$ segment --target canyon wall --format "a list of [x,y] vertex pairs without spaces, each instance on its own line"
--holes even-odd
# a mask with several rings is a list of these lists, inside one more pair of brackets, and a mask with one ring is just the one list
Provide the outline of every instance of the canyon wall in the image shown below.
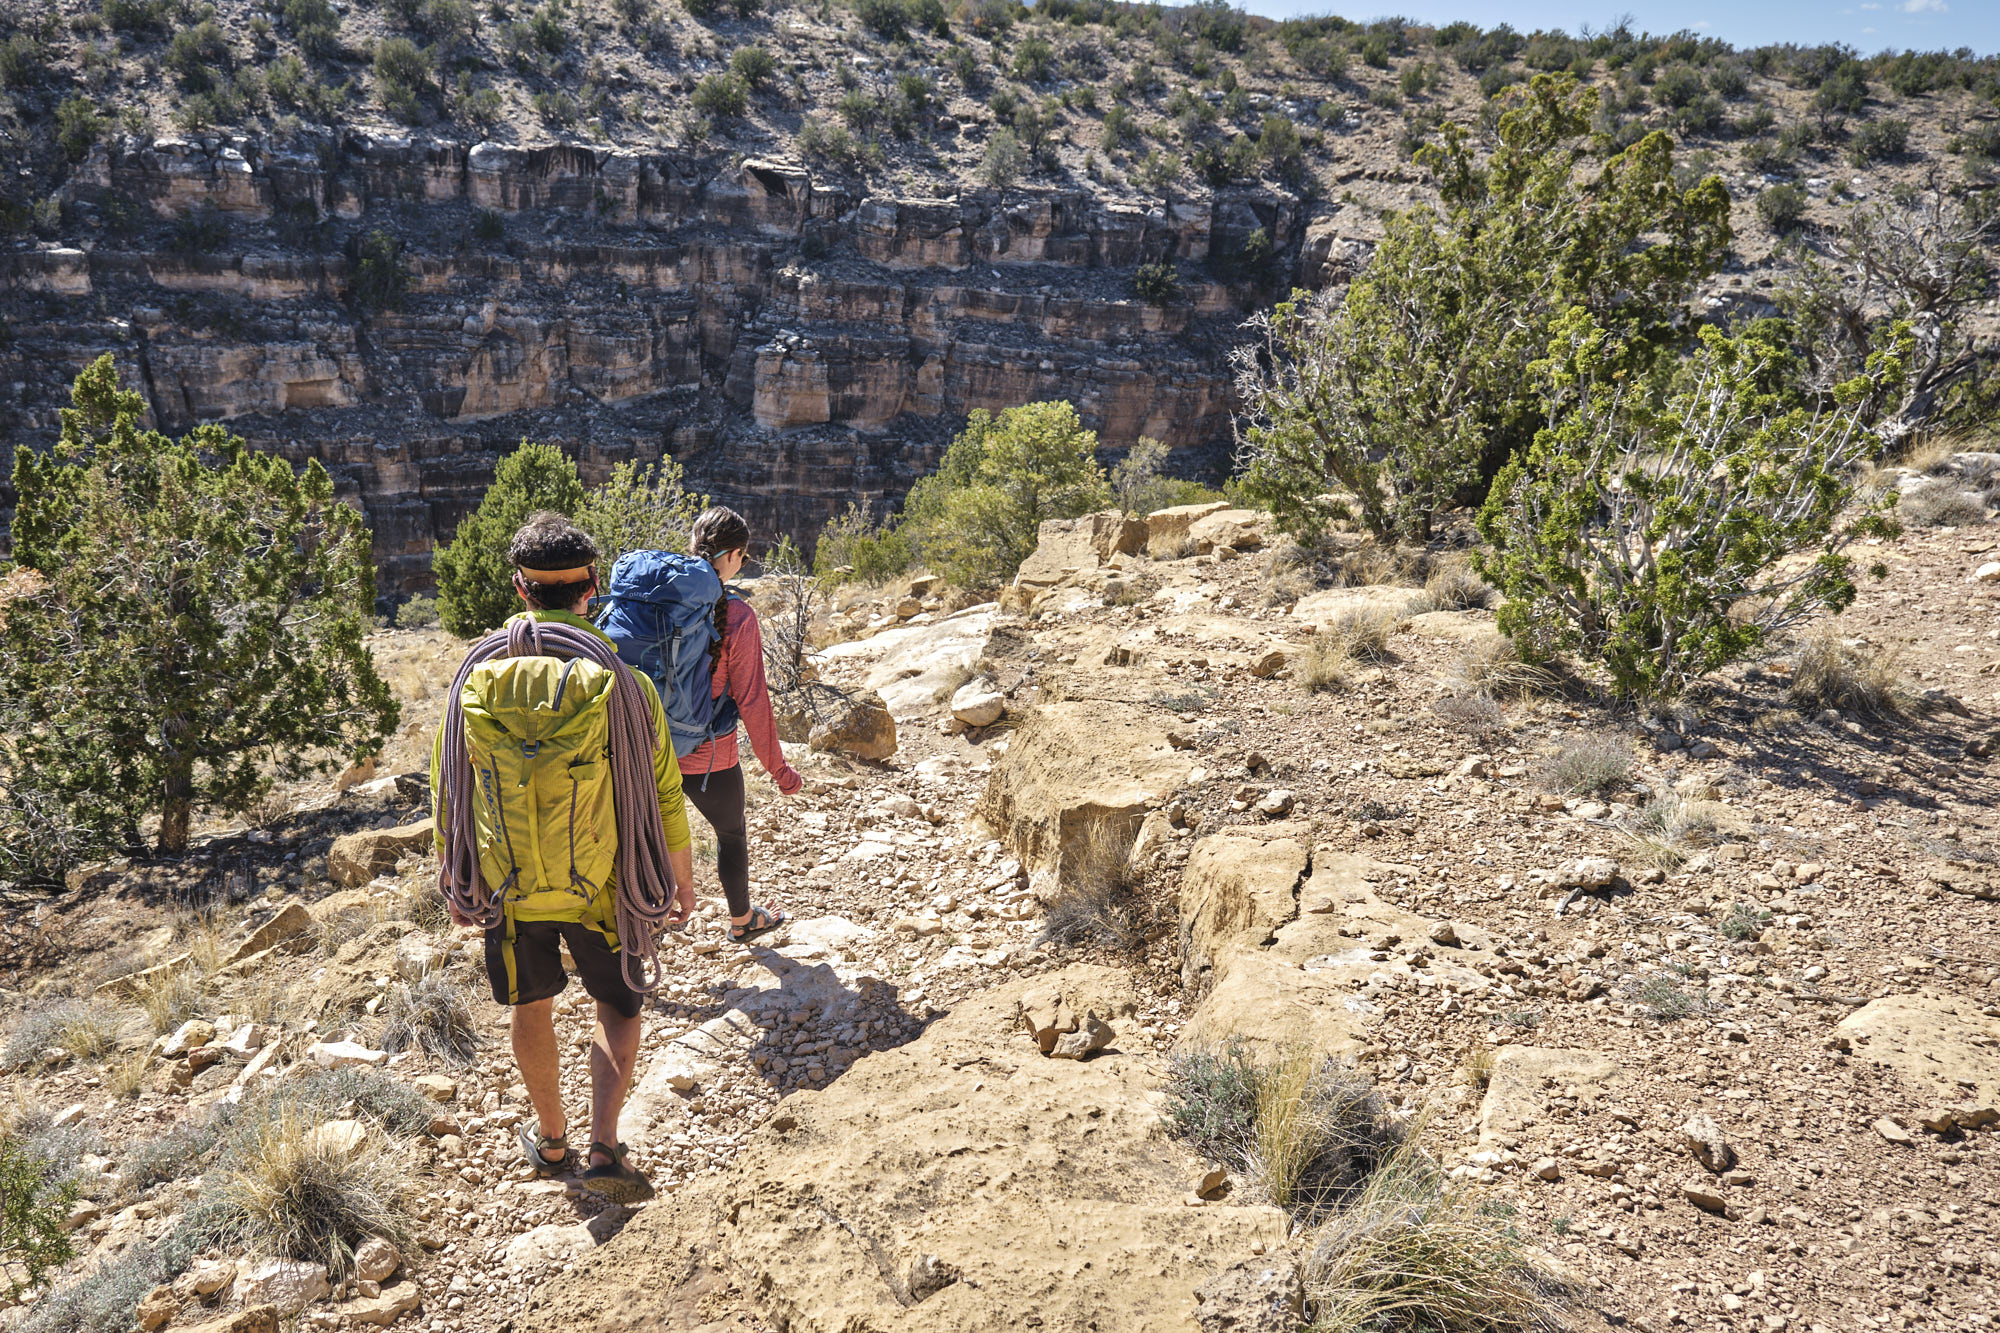
[[[1204,261],[1237,253],[1259,227],[1275,244],[1283,277],[1328,257],[1294,199],[1253,190],[1141,207],[1076,190],[968,191],[952,198],[863,197],[788,163],[564,145],[530,148],[348,134],[281,149],[240,138],[133,140],[94,149],[67,186],[67,204],[90,241],[0,254],[2,444],[46,445],[76,370],[108,349],[165,431],[219,419],[263,449],[324,462],[374,527],[382,592],[393,596],[429,586],[431,549],[477,501],[501,452],[525,437],[560,443],[593,481],[622,459],[678,458],[696,487],[743,510],[760,532],[808,537],[849,503],[892,504],[930,466],[970,410],[1066,398],[1113,449],[1147,434],[1197,454],[1226,446],[1230,395],[1224,354],[1256,292],[1205,278]],[[1182,300],[1157,308],[1133,296],[1135,266],[1168,258],[1184,261]],[[380,233],[397,243],[394,263],[369,265],[359,243]],[[365,294],[386,273],[405,290],[388,308],[372,308]]]

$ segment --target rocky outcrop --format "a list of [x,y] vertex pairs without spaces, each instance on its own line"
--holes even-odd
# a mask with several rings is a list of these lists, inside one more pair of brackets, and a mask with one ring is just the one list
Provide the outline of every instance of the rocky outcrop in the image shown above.
[[979,812],[1038,878],[1051,883],[1062,880],[1066,858],[1082,854],[1090,839],[1105,836],[1130,845],[1148,808],[1161,804],[1186,781],[1194,762],[1186,752],[1176,750],[1158,724],[1141,708],[1107,702],[1054,703],[1038,708],[995,765]]
[[[622,459],[679,458],[697,488],[744,510],[760,532],[808,535],[849,502],[898,498],[970,410],[1062,397],[1114,448],[1147,434],[1184,449],[1222,445],[1231,402],[1221,351],[1234,337],[1242,292],[1190,281],[1187,302],[1160,309],[1132,295],[1131,269],[1167,257],[1199,262],[1262,229],[1288,254],[1303,237],[1298,204],[1251,190],[1142,208],[1077,189],[1002,193],[975,189],[944,200],[855,195],[791,163],[570,145],[521,146],[351,133],[284,147],[247,137],[121,141],[95,148],[64,191],[76,218],[141,220],[90,241],[0,257],[0,303],[14,336],[0,363],[19,384],[0,441],[45,445],[76,369],[108,349],[166,430],[223,419],[261,448],[325,463],[371,522],[385,592],[427,587],[430,550],[476,502],[500,452],[526,435],[563,444],[593,481]],[[403,299],[368,308],[357,241],[380,232],[399,241]],[[200,215],[212,221],[177,244],[172,225]]]
[[801,1332],[921,1330],[931,1333],[1040,1327],[1159,1333],[1208,1327],[1203,1309],[1241,1306],[1211,1281],[1242,1258],[1281,1251],[1288,1220],[1275,1208],[1226,1201],[1189,1206],[1187,1183],[1203,1174],[1199,1160],[1164,1134],[1160,1118],[1165,1062],[1112,1045],[1083,1060],[1045,1058],[1019,1017],[1024,996],[1059,992],[1072,1009],[1097,1013],[1113,1027],[1133,1015],[1140,1000],[1121,970],[1082,965],[996,988],[961,1004],[913,1043],[869,1056],[826,1091],[795,1093],[723,1175],[697,1180],[646,1208],[611,1241],[578,1260],[574,1274],[538,1291],[514,1326],[520,1333],[774,1326]]

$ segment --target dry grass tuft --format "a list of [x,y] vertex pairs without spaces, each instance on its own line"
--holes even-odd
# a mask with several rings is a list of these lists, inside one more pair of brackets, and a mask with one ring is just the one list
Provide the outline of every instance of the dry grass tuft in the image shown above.
[[1864,644],[1847,644],[1832,627],[1822,627],[1802,642],[1796,657],[1788,696],[1796,707],[1808,712],[1829,709],[1892,717],[1906,711],[1910,694],[1903,682],[1898,654],[1894,649]]
[[12,1067],[33,1063],[52,1047],[77,1060],[94,1060],[112,1052],[129,1036],[132,1014],[105,1004],[68,998],[29,1012],[17,1025],[0,1056],[0,1064]]
[[1895,509],[1895,516],[1908,525],[1923,527],[1959,527],[1980,524],[1987,520],[1985,496],[1955,478],[1918,483],[1903,491]]
[[1623,783],[1630,774],[1634,763],[1632,748],[1626,738],[1615,733],[1569,737],[1541,766],[1538,777],[1545,790],[1565,795],[1602,794]]
[[1484,1090],[1489,1084],[1496,1068],[1497,1058],[1494,1048],[1487,1046],[1477,1046],[1467,1052],[1462,1067],[1470,1086]]
[[1488,608],[1496,598],[1495,592],[1480,579],[1463,556],[1446,556],[1435,563],[1424,586],[1424,595],[1431,609],[1449,611]]
[[1625,818],[1622,830],[1630,844],[1622,859],[1670,872],[1680,867],[1694,852],[1715,845],[1719,827],[1714,808],[1709,802],[1692,800],[1670,793],[1652,798]]
[[1379,606],[1353,609],[1342,613],[1328,626],[1322,629],[1317,637],[1332,639],[1342,644],[1350,657],[1358,661],[1379,662],[1391,660],[1390,640],[1397,628],[1408,617],[1402,609]]
[[206,989],[200,974],[192,964],[175,969],[134,988],[134,997],[156,1036],[170,1033],[188,1019],[198,1016],[206,995]]
[[1060,885],[1045,907],[1043,938],[1065,947],[1101,946],[1120,952],[1132,952],[1144,946],[1144,914],[1137,891],[1142,878],[1130,864],[1131,833],[1100,823],[1092,825],[1082,839],[1064,852]]
[[1358,1190],[1369,1173],[1393,1151],[1401,1136],[1366,1076],[1300,1045],[1286,1049],[1271,1064],[1254,1064],[1240,1044],[1216,1052],[1191,1052],[1175,1059],[1168,1091],[1175,1100],[1168,1114],[1172,1132],[1211,1159],[1252,1176],[1272,1202],[1307,1223],[1322,1218]]
[[354,1248],[373,1234],[406,1243],[410,1233],[405,1172],[379,1134],[370,1133],[354,1151],[315,1133],[317,1121],[291,1105],[282,1105],[260,1127],[237,1169],[224,1177],[217,1189],[217,1220],[255,1247],[323,1265],[338,1279],[351,1273]]
[[1476,733],[1494,732],[1505,729],[1505,717],[1499,705],[1489,696],[1475,695],[1447,695],[1434,700],[1430,710],[1443,721],[1460,729]]
[[417,1047],[436,1058],[461,1068],[472,1064],[480,1044],[476,1024],[462,988],[441,974],[433,973],[423,977],[416,983],[393,986],[383,1010],[385,1021],[380,1038],[383,1049],[394,1053]]
[[1294,677],[1309,694],[1343,689],[1349,684],[1358,665],[1345,644],[1329,635],[1321,634],[1313,637],[1294,667]]
[[1578,1293],[1545,1267],[1501,1210],[1484,1206],[1475,1194],[1453,1180],[1410,1140],[1376,1168],[1356,1197],[1319,1230],[1305,1266],[1313,1333],[1499,1333],[1503,1330],[1558,1330],[1567,1327],[1566,1313]]
[[1556,674],[1547,667],[1523,660],[1512,639],[1497,634],[1474,639],[1459,651],[1445,685],[1451,695],[1480,696],[1495,699],[1513,699],[1554,692],[1561,684]]

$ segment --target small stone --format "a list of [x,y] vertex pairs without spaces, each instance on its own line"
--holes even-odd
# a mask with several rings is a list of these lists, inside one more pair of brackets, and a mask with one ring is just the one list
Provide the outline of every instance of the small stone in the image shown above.
[[1753,1173],[1740,1167],[1722,1173],[1720,1177],[1724,1184],[1735,1187],[1747,1187],[1755,1184],[1755,1177]]
[[1908,1146],[1914,1144],[1914,1138],[1905,1128],[1890,1117],[1882,1116],[1875,1121],[1873,1127],[1882,1138],[1894,1144]]
[[366,1298],[343,1306],[341,1312],[351,1323],[382,1326],[393,1324],[404,1315],[421,1307],[421,1295],[415,1283],[407,1281],[371,1299]]
[[1559,888],[1573,888],[1592,889],[1609,885],[1619,874],[1619,864],[1611,858],[1600,856],[1588,856],[1564,862],[1555,871],[1555,886]]
[[1712,1173],[1719,1175],[1733,1167],[1737,1159],[1736,1152],[1726,1139],[1716,1121],[1706,1114],[1697,1114],[1684,1123],[1680,1130],[1684,1143],[1701,1164]]
[[385,1238],[376,1236],[365,1239],[354,1251],[354,1265],[357,1276],[363,1281],[384,1282],[394,1275],[401,1263],[401,1256],[396,1246]]
[[1989,561],[1978,566],[1974,573],[1974,580],[1980,582],[1991,582],[2000,581],[2000,561]]
[[314,1302],[329,1297],[330,1291],[325,1270],[319,1264],[274,1258],[246,1262],[239,1270],[238,1282],[245,1305],[272,1305],[285,1315],[296,1313]]
[[205,1260],[195,1265],[188,1274],[189,1286],[197,1294],[204,1297],[215,1295],[229,1287],[235,1281],[236,1265],[232,1260]]
[[167,1323],[178,1310],[179,1305],[170,1286],[159,1285],[152,1288],[140,1302],[137,1308],[136,1316],[139,1327],[149,1332]]
[[944,928],[943,921],[937,916],[926,914],[898,917],[892,924],[892,930],[896,933],[921,938],[926,938],[940,934]]
[[922,1254],[912,1261],[907,1278],[907,1288],[912,1301],[920,1303],[958,1281],[961,1275],[959,1269],[935,1254]]
[[1553,1182],[1559,1180],[1562,1174],[1560,1165],[1556,1159],[1545,1157],[1537,1161],[1531,1169],[1531,1173],[1536,1177],[1545,1181]]
[[1714,1213],[1723,1213],[1726,1208],[1726,1200],[1720,1191],[1709,1185],[1698,1183],[1682,1184],[1681,1190],[1683,1197],[1689,1202],[1699,1208]]
[[458,1085],[456,1081],[446,1076],[437,1074],[423,1074],[412,1081],[426,1099],[435,1103],[446,1104],[455,1102],[458,1092]]
[[1291,790],[1277,789],[1257,801],[1254,808],[1256,812],[1268,818],[1282,818],[1290,814],[1295,804],[1295,795]]
[[316,1064],[325,1069],[363,1066],[376,1067],[387,1063],[388,1052],[374,1050],[359,1043],[348,1041],[314,1043],[305,1054]]
[[954,693],[950,705],[952,716],[969,727],[984,727],[998,721],[1005,712],[1005,697],[991,680],[979,679],[967,683]]
[[159,1047],[159,1054],[170,1059],[184,1058],[190,1050],[211,1043],[217,1034],[213,1023],[203,1019],[191,1019],[180,1025]]
[[98,1204],[89,1200],[80,1200],[70,1207],[63,1220],[62,1227],[64,1231],[74,1231],[99,1219],[102,1215],[102,1211]]
[[1428,935],[1432,942],[1443,947],[1460,947],[1461,940],[1453,922],[1446,920],[1434,923]]
[[268,1025],[254,1022],[246,1022],[236,1027],[221,1045],[222,1050],[241,1059],[247,1060],[270,1043],[271,1035]]
[[191,1049],[186,1056],[188,1068],[193,1072],[198,1072],[215,1064],[221,1060],[224,1048],[217,1044],[211,1043]]
[[1048,1055],[1059,1059],[1080,1059],[1109,1045],[1116,1037],[1114,1030],[1093,1012],[1089,1012],[1083,1017],[1079,1030],[1061,1035]]
[[1196,1287],[1196,1322],[1203,1333],[1293,1333],[1304,1321],[1304,1283],[1295,1262],[1283,1255],[1239,1260]]
[[502,1263],[508,1268],[517,1271],[570,1262],[588,1252],[598,1241],[587,1225],[581,1223],[569,1224],[549,1223],[532,1228],[513,1238],[507,1245],[502,1256]]
[[1204,1199],[1214,1198],[1222,1193],[1228,1178],[1226,1170],[1219,1168],[1212,1168],[1201,1176],[1196,1183],[1193,1192]]

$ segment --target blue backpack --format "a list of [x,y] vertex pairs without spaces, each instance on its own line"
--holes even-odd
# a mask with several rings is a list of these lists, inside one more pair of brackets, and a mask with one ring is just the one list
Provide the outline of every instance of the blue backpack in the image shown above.
[[738,708],[726,688],[720,698],[711,694],[715,647],[721,640],[715,628],[717,605],[727,594],[712,566],[702,558],[644,549],[623,554],[613,568],[599,626],[615,643],[619,657],[629,666],[646,674],[656,683],[667,715],[676,757],[683,757],[714,738],[732,733],[739,723]]

